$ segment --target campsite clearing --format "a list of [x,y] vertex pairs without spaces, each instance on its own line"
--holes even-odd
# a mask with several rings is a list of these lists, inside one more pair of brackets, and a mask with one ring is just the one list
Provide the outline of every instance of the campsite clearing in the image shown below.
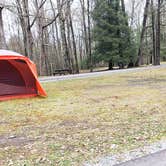
[[166,73],[166,68],[156,69],[126,73],[116,74],[108,76],[75,80],[69,80],[58,82],[42,84],[48,93],[48,98],[44,99],[40,98],[14,100],[0,103],[0,114],[1,118],[0,123],[0,165],[58,165],[62,165],[66,166],[71,165],[81,165],[82,162],[101,156],[109,154],[115,154],[123,151],[137,148],[146,144],[154,142],[166,136]]

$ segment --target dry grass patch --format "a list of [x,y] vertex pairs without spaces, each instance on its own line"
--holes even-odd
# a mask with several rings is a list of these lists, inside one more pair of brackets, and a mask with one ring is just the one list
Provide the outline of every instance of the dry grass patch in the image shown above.
[[53,83],[46,83],[44,85],[49,97],[45,99],[37,98],[32,99],[16,100],[0,103],[0,165],[56,165],[81,165],[82,162],[98,156],[109,154],[114,154],[121,151],[138,147],[165,137],[166,133],[166,69],[155,69],[138,72],[132,72],[125,74],[116,74],[116,75],[79,80],[64,81]]

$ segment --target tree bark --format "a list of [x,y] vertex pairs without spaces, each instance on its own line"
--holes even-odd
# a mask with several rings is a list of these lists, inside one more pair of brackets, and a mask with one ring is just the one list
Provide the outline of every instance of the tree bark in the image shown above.
[[60,1],[61,0],[57,0],[57,4],[59,16],[60,28],[62,42],[62,46],[63,50],[62,50],[65,63],[65,68],[67,68],[71,70],[71,62],[70,58],[69,51],[67,43],[66,32],[65,24],[65,20],[62,9],[62,5]]
[[[55,30],[55,34],[56,35],[53,34],[54,41],[54,46],[57,47],[56,52],[57,52],[57,56],[56,56],[58,61],[57,64],[58,68],[60,68],[64,66],[63,61],[62,63],[61,50],[61,43],[59,38],[59,34],[57,22],[56,20],[53,27],[53,33],[54,33]],[[56,15],[52,0],[50,0],[51,7],[53,12],[54,17],[55,19]],[[55,29],[54,31],[54,27]]]
[[123,15],[124,16],[126,25],[129,26],[128,19],[126,13],[125,3],[124,0],[121,0],[121,3]]
[[[45,25],[44,19],[43,21],[42,17],[43,19],[45,15],[44,11],[45,12],[43,7],[42,7],[38,14],[38,18],[36,19],[37,23],[38,35],[38,39],[40,50],[39,48],[40,56],[40,60],[39,64],[40,68],[40,75],[47,75],[51,74],[49,72],[48,57],[48,54],[45,43],[48,43],[48,39],[46,29],[42,27]],[[38,9],[39,5],[38,0],[35,0],[35,4],[36,10]]]
[[82,11],[82,17],[83,21],[82,19],[83,23],[83,28],[84,38],[85,48],[86,56],[88,56],[89,49],[88,51],[89,48],[88,45],[88,40],[87,29],[86,24],[85,11],[85,1],[84,0],[80,0]]
[[146,26],[148,14],[149,4],[150,4],[150,0],[146,0],[145,9],[144,10],[144,14],[142,26],[141,34],[140,39],[140,43],[138,53],[138,58],[136,63],[136,67],[137,66],[143,65],[144,61],[143,63],[143,51],[142,53],[143,48],[143,44],[144,36],[146,30]]
[[113,61],[111,60],[109,60],[109,70],[113,70]]
[[134,19],[135,9],[135,0],[132,0],[132,4],[131,15],[130,27],[131,29],[134,23]]
[[33,61],[33,38],[31,30],[30,22],[29,9],[28,0],[21,0],[23,1],[18,0],[16,1],[17,3],[17,7],[18,11],[21,24],[22,32],[23,32],[24,48],[25,48],[24,51],[25,56],[26,56],[32,59]]
[[90,13],[90,0],[87,0],[87,8],[88,22],[88,53],[90,61],[90,67],[89,65],[90,69],[90,72],[93,72],[93,62],[92,55],[91,40],[91,28]]
[[72,18],[71,14],[70,1],[68,1],[68,7],[69,21],[71,32],[72,39],[73,49],[74,57],[75,61],[75,65],[76,73],[79,73],[79,67],[78,63],[77,50],[75,38],[74,30],[73,25]]
[[155,12],[153,0],[151,0],[151,11],[152,19],[151,17],[152,21],[152,31],[153,45],[153,50],[152,54],[153,58],[153,65],[157,64],[156,63],[156,30],[155,26],[156,28],[155,24],[156,20],[155,22]]
[[0,48],[2,49],[6,49],[7,47],[5,36],[3,24],[3,20],[2,15],[3,8],[4,7],[0,6]]
[[67,35],[66,33],[67,41],[67,45],[69,53],[70,60],[71,66],[71,70],[72,68],[73,73],[75,73],[75,68],[73,54],[73,50],[71,37],[71,33],[70,24],[68,12],[66,14],[66,31]]
[[22,5],[23,15],[25,15],[24,20],[25,18],[25,24],[26,28],[25,26],[27,38],[26,46],[25,46],[27,50],[27,56],[32,59],[33,59],[33,39],[30,25],[29,10],[28,0],[22,0]]
[[161,48],[160,43],[160,39],[161,31],[160,29],[161,25],[160,23],[161,19],[161,15],[160,17],[161,13],[161,0],[158,0],[157,16],[156,33],[156,60],[155,65],[160,65],[160,46]]

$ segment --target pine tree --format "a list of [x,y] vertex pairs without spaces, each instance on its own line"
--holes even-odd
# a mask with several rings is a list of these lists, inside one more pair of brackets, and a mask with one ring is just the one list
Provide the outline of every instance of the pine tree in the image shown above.
[[130,34],[130,30],[128,25],[127,14],[125,13],[124,6],[120,2],[122,1],[118,0],[95,0],[95,6],[93,12],[94,27],[93,31],[95,46],[94,58],[100,60],[98,61],[103,60],[109,63],[109,69],[112,69],[114,65],[118,65],[121,69],[122,68],[133,60],[133,47],[131,44]]

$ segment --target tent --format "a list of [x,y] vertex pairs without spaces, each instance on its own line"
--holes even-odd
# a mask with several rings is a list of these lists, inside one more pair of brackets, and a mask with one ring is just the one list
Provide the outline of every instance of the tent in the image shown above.
[[40,84],[37,77],[37,73],[35,64],[29,59],[26,57],[19,54],[18,53],[6,50],[0,50],[0,101],[3,100],[7,100],[17,98],[24,98],[29,97],[40,96],[47,97],[46,93]]

